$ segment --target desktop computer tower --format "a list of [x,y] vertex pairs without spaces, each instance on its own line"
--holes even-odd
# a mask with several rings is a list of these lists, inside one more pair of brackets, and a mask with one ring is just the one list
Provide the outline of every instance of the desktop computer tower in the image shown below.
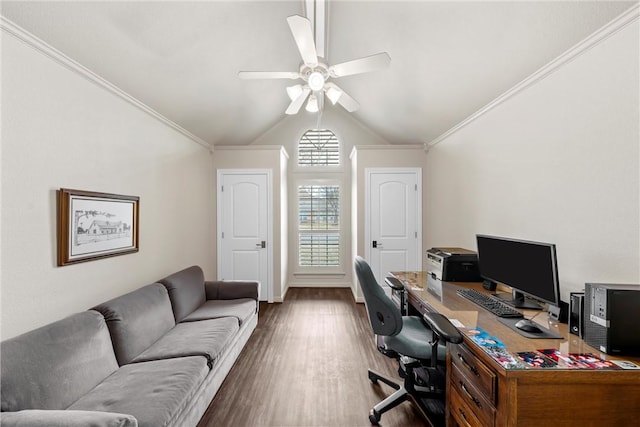
[[640,324],[638,320],[637,312],[640,305],[640,285],[601,284],[595,283],[586,283],[584,299],[584,327],[583,338],[586,343],[605,353],[615,355],[640,355]]
[[568,321],[569,332],[572,334],[577,335],[581,338],[583,338],[584,328],[584,292],[570,292],[570,305]]

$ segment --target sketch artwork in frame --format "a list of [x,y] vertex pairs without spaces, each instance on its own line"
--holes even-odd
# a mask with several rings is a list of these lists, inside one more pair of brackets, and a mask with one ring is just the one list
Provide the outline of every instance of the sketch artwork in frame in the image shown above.
[[139,197],[68,189],[61,188],[58,192],[58,265],[61,266],[119,255],[137,252],[139,248],[138,237]]

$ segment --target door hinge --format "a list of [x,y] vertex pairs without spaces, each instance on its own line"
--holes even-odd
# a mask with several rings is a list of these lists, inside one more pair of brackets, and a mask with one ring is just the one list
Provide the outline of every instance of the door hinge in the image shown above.
[[414,186],[414,190],[417,191],[418,189],[418,187],[416,183]]
[[221,233],[221,238],[224,239],[224,232]]
[[221,192],[224,192],[224,187],[222,184],[221,188]]
[[418,236],[417,231],[415,231],[415,238],[419,237]]

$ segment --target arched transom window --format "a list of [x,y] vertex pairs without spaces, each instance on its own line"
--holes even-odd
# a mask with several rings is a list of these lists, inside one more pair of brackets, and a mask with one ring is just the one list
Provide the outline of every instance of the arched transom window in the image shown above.
[[338,166],[340,163],[340,145],[336,136],[331,130],[325,129],[311,129],[304,133],[300,139],[298,146],[298,166]]

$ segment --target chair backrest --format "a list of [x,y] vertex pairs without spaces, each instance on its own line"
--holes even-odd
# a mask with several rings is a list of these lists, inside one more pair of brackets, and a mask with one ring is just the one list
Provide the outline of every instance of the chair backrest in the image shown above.
[[396,336],[402,329],[402,316],[400,310],[384,291],[381,286],[377,282],[369,265],[363,257],[355,257],[355,270],[364,296],[366,309],[369,317],[370,323],[375,334],[385,336]]

